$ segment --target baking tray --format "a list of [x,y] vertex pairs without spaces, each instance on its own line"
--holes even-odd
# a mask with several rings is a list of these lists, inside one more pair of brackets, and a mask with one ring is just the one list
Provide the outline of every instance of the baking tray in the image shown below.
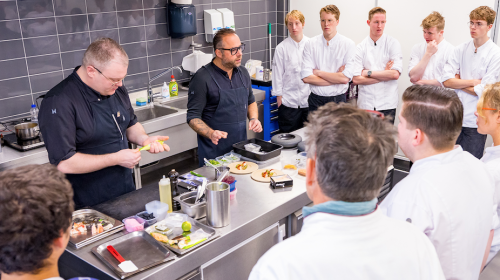
[[[92,252],[118,275],[122,279],[150,268],[159,264],[173,260],[177,257],[167,249],[160,245],[154,238],[144,231],[136,231],[92,248]],[[111,254],[107,249],[107,245],[112,245],[120,254],[125,260],[130,260],[137,266],[138,270],[127,273],[123,272],[118,266],[119,262]]]
[[[166,248],[178,254],[183,255],[197,248],[202,246],[207,243],[219,237],[220,237],[220,233],[216,230],[208,226],[203,224],[192,218],[188,218],[188,221],[192,224],[191,232],[195,232],[197,230],[201,228],[211,236],[206,240],[190,248],[186,249],[182,249],[174,248],[167,244],[157,241],[152,237],[157,243]],[[173,228],[173,232],[167,235],[168,238],[171,239],[182,234],[183,230],[179,227]],[[154,228],[155,224],[145,229],[148,234],[156,231]]]
[[[258,139],[254,138],[250,139],[244,141],[233,144],[234,151],[244,157],[258,161],[266,161],[272,158],[277,157],[281,154],[281,150],[283,149],[283,146]],[[253,143],[261,146],[261,150],[265,154],[257,154],[253,152],[247,151],[243,146],[250,143]]]
[[110,217],[98,211],[91,209],[82,209],[73,212],[72,217],[72,221],[77,218],[85,219],[85,216],[97,216],[104,219],[109,221],[113,226],[113,227],[101,233],[96,235],[92,235],[88,229],[87,234],[71,235],[70,236],[69,244],[73,247],[77,249],[104,238],[109,236],[121,230],[124,226],[122,222],[116,219]]

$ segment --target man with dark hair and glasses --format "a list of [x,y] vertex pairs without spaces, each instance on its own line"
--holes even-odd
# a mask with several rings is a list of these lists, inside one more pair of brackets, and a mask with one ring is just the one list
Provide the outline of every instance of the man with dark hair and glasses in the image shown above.
[[75,208],[95,205],[131,191],[135,190],[131,169],[140,162],[141,154],[138,149],[133,150],[128,148],[128,141],[143,146],[151,144],[150,153],[157,153],[170,150],[166,144],[161,144],[155,140],[168,140],[167,136],[157,136],[149,137],[135,115],[123,80],[127,73],[128,65],[128,56],[122,47],[115,41],[109,38],[101,38],[90,44],[83,57],[82,66],[78,66],[71,74],[48,92],[41,105],[39,116],[40,127],[48,153],[50,163],[66,174],[74,189]]
[[440,81],[445,87],[454,89],[464,106],[464,115],[461,133],[457,140],[457,144],[461,146],[465,151],[469,152],[477,158],[481,158],[484,152],[484,148],[487,136],[478,133],[475,114],[476,105],[483,92],[485,86],[499,81],[500,65],[500,49],[488,36],[488,32],[492,29],[496,14],[494,10],[487,6],[481,6],[470,12],[468,24],[472,40],[457,46],[445,65],[444,73],[441,77]]
[[198,135],[198,153],[200,166],[203,166],[204,158],[211,159],[231,151],[233,144],[247,139],[247,130],[246,121],[249,120],[248,129],[257,132],[262,132],[262,126],[258,118],[258,110],[253,93],[249,73],[241,64],[242,54],[245,47],[233,29],[225,28],[218,31],[213,39],[215,58],[209,63],[198,70],[190,82],[188,101],[187,123]]

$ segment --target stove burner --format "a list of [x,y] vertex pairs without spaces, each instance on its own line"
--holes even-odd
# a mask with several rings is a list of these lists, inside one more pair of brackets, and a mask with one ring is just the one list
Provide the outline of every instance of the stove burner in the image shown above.
[[4,135],[4,141],[6,145],[11,147],[19,151],[26,151],[45,146],[43,139],[41,135],[38,137],[34,139],[28,140],[22,140],[17,138],[15,134],[7,134],[9,135]]

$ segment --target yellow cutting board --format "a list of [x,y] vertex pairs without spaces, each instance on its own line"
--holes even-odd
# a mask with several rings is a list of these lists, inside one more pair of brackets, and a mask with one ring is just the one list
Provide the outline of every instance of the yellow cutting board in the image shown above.
[[[259,182],[268,183],[270,182],[270,178],[268,177],[263,178],[262,175],[262,173],[267,169],[260,169],[255,171],[251,174],[251,178]],[[280,170],[274,170],[273,168],[273,172],[276,173],[272,176],[283,175],[284,173]]]
[[229,169],[230,167],[230,172],[236,174],[249,174],[253,172],[258,169],[258,165],[256,163],[250,162],[246,162],[247,166],[248,166],[246,170],[238,170],[236,167],[236,165],[240,164],[244,161],[239,161],[241,162],[235,162],[228,165]]

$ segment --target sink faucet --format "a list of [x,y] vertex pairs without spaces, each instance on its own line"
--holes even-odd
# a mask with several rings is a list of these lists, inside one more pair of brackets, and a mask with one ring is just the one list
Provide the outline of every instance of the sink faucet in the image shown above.
[[182,69],[180,67],[177,66],[173,67],[172,67],[156,75],[149,80],[148,85],[148,98],[147,102],[149,103],[153,103],[153,98],[161,95],[161,93],[153,94],[152,89],[151,82],[159,78],[167,73],[167,72],[172,71],[175,69],[179,70],[180,73],[182,73]]

